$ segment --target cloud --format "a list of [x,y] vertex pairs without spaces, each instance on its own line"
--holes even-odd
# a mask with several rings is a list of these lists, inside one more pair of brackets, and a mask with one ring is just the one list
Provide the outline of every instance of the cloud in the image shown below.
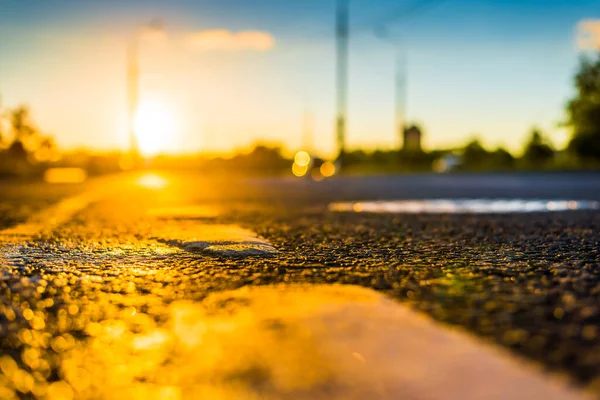
[[241,51],[245,50],[254,51],[269,51],[275,44],[275,39],[271,34],[261,31],[243,31],[235,33],[224,29],[219,29],[215,30],[209,30],[188,34],[186,37],[186,43],[187,47],[195,51],[205,52],[208,51]]
[[589,19],[580,21],[577,26],[577,47],[581,50],[600,50],[600,20],[595,20]]

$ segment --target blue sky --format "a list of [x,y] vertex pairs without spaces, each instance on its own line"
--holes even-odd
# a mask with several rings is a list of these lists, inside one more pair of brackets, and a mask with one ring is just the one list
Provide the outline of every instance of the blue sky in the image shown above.
[[[271,50],[190,54],[175,49],[172,40],[159,51],[152,42],[142,47],[142,94],[168,99],[178,117],[178,132],[167,150],[196,150],[223,151],[262,139],[294,149],[301,145],[302,118],[308,112],[312,115],[316,147],[326,153],[334,150],[334,0],[76,0],[0,0],[0,91],[7,107],[22,102],[30,103],[41,126],[54,133],[60,143],[67,147],[123,147],[126,143],[124,52],[128,36],[134,28],[156,17],[163,19],[170,37],[217,29],[268,32],[277,42]],[[392,41],[402,42],[407,54],[407,118],[424,126],[428,148],[459,145],[477,135],[491,148],[502,144],[517,152],[525,134],[534,124],[546,130],[556,144],[562,144],[567,134],[557,126],[563,117],[563,107],[571,93],[571,81],[580,54],[575,44],[577,23],[598,17],[600,1],[567,0],[541,1],[432,0],[417,12],[402,18],[402,10],[423,0],[351,0],[350,94],[348,143],[350,147],[388,148],[398,143],[394,128],[394,47],[374,35],[373,30],[383,21],[387,21]]]

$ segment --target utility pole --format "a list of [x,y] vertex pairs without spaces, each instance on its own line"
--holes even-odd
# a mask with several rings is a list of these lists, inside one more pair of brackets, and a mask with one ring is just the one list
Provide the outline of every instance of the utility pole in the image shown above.
[[406,108],[407,98],[406,94],[407,78],[407,73],[406,50],[403,44],[400,40],[392,40],[389,34],[387,27],[382,26],[374,30],[376,36],[381,39],[386,41],[394,46],[395,60],[395,73],[394,96],[394,111],[395,123],[394,130],[397,134],[398,142],[398,149],[402,150],[405,126],[406,124]]
[[342,167],[346,148],[345,145],[347,122],[347,107],[348,85],[348,52],[349,30],[349,0],[337,0],[336,27],[337,51],[336,66],[337,84],[336,128],[338,151],[338,161]]
[[392,39],[388,27],[389,24],[410,18],[425,10],[429,6],[435,5],[445,0],[423,0],[414,2],[408,6],[404,5],[397,11],[388,14],[384,20],[377,24],[374,28],[374,32],[377,37],[390,43],[394,46],[396,56],[395,65],[396,72],[395,79],[395,106],[394,110],[396,127],[399,137],[399,149],[401,150],[403,145],[404,131],[406,127],[407,91],[407,52],[401,41]]
[[155,19],[146,24],[138,27],[131,36],[127,45],[127,50],[126,61],[128,109],[128,123],[130,146],[130,156],[134,166],[136,166],[140,160],[140,156],[135,126],[135,119],[137,114],[139,101],[140,73],[140,59],[139,50],[142,37],[144,33],[155,32],[164,32],[163,20]]
[[136,33],[131,39],[127,48],[127,84],[128,106],[128,123],[130,146],[130,155],[135,164],[137,161],[139,152],[135,126],[135,118],[137,113],[139,97],[139,56],[138,52],[139,42],[139,35]]
[[0,93],[0,148],[3,144],[4,138],[4,112],[3,107],[2,96]]
[[396,70],[395,83],[395,118],[396,128],[398,132],[398,148],[401,150],[404,143],[404,133],[406,126],[406,116],[407,98],[406,94],[407,88],[407,83],[406,54],[401,44],[396,44],[396,61],[395,66]]

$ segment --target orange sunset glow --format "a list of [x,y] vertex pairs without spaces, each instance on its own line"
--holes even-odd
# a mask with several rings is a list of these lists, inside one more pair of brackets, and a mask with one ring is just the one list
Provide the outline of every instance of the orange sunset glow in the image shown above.
[[47,400],[362,400],[584,400],[600,395],[600,7],[599,1],[579,0],[0,0],[0,400],[34,399]]
[[143,99],[135,116],[135,120],[134,124],[137,141],[141,154],[147,156],[151,156],[174,148],[173,144],[179,144],[181,139],[179,135],[178,125],[178,120],[175,113],[165,104],[159,101],[145,100]]
[[[335,111],[336,81],[335,2],[313,3],[280,10],[267,0],[254,7],[234,4],[219,6],[155,3],[146,10],[134,4],[81,4],[71,10],[70,24],[55,16],[38,23],[48,5],[37,8],[41,16],[31,15],[17,3],[0,10],[1,38],[12,38],[0,45],[0,88],[4,106],[28,103],[39,125],[55,135],[57,143],[64,149],[125,150],[129,147],[127,100],[125,94],[128,47],[133,39],[137,40],[139,107],[151,108],[155,111],[142,110],[135,123],[145,133],[136,134],[145,154],[184,152],[230,153],[261,141],[281,145],[290,156],[303,147],[303,117],[308,112],[312,116],[312,135],[319,138],[314,150],[329,158],[337,153]],[[563,107],[569,96],[569,81],[576,65],[578,52],[595,46],[597,33],[595,21],[584,9],[554,14],[546,20],[533,7],[517,14],[504,11],[492,13],[481,5],[472,11],[483,17],[469,19],[462,11],[466,4],[454,8],[442,3],[426,9],[408,21],[386,22],[384,5],[369,7],[365,4],[353,5],[349,54],[347,142],[348,149],[395,149],[400,143],[397,126],[398,114],[425,127],[423,146],[428,149],[457,147],[477,136],[488,149],[501,146],[517,154],[523,145],[523,137],[534,125],[545,131],[555,147],[563,148],[569,139],[569,130],[560,124]],[[532,16],[518,41],[511,38],[512,19],[521,13]],[[405,66],[397,72],[395,43],[403,43]],[[498,16],[488,28],[474,23],[488,15]],[[145,94],[161,93],[160,107]],[[380,38],[381,23],[390,31],[388,40]],[[401,88],[395,89],[396,75],[407,79]],[[529,60],[513,66],[513,60]],[[444,46],[437,40],[444,36]]]

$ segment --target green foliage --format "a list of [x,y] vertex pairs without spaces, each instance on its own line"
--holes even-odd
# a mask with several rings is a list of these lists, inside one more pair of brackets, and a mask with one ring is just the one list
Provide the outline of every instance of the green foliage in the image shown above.
[[476,138],[467,143],[467,144],[462,150],[462,156],[460,159],[460,164],[459,169],[473,171],[500,171],[515,169],[515,158],[505,148],[499,148],[493,151],[489,151],[484,148],[479,139]]
[[250,173],[277,173],[283,170],[288,171],[291,167],[291,162],[282,156],[280,148],[261,144],[257,144],[250,153],[244,154],[239,154],[228,160],[214,160],[208,163],[214,168],[228,169],[234,171],[244,171]]
[[0,149],[3,147],[5,139],[5,138],[4,117],[2,113],[2,109],[0,109]]
[[567,123],[573,130],[573,136],[569,145],[569,149],[583,159],[589,159],[600,161],[600,57],[596,57],[595,61],[588,58],[582,58],[578,72],[575,78],[575,88],[577,92],[574,98],[568,103],[567,108],[568,118]]
[[533,128],[525,148],[523,159],[527,166],[535,168],[542,168],[548,166],[552,161],[554,157],[554,151],[552,147],[538,128]]
[[0,176],[30,176],[39,173],[39,169],[43,164],[55,159],[58,153],[56,145],[51,137],[43,134],[36,126],[33,122],[29,108],[26,106],[19,106],[14,109],[5,111],[0,117],[0,162]]
[[488,153],[483,147],[478,139],[474,139],[466,145],[463,151],[463,156],[462,158],[464,166],[470,169],[483,169],[488,160]]
[[490,159],[494,165],[496,165],[498,169],[505,170],[509,170],[515,168],[515,157],[509,152],[503,148],[497,148],[494,152],[490,153]]
[[26,106],[20,106],[10,112],[10,119],[12,131],[15,140],[18,141],[24,142],[33,137],[39,134],[39,130],[33,125],[31,117],[29,108]]

